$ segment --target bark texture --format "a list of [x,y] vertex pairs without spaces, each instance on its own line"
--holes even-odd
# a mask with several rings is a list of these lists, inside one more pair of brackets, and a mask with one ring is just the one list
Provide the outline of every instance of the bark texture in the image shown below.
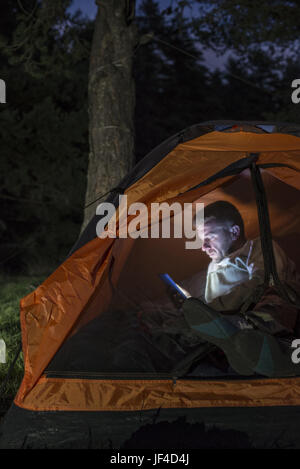
[[[132,69],[133,54],[136,43],[136,28],[133,22],[135,4],[134,0],[97,0],[98,10],[96,21],[90,60],[89,83],[89,140],[90,150],[85,205],[89,204],[102,194],[115,187],[131,168],[134,160],[134,122],[135,90]],[[82,228],[86,226],[95,213],[99,201],[86,208]]]

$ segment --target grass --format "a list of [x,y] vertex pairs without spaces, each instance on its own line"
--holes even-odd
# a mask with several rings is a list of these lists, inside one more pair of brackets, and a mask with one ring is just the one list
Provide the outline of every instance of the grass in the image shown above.
[[6,364],[0,363],[0,399],[6,401],[11,401],[14,397],[20,385],[23,375],[23,356],[22,351],[20,354],[8,381],[3,390],[1,385],[7,374],[10,365],[13,361],[21,343],[20,318],[20,314],[19,305],[20,299],[27,295],[37,287],[44,279],[44,277],[28,277],[24,276],[12,277],[1,276],[0,279],[0,339],[4,339],[6,346]]

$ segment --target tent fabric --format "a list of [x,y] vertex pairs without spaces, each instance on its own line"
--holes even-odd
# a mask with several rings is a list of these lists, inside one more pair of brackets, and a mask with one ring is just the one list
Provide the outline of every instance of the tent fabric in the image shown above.
[[121,411],[146,410],[160,408],[188,408],[211,407],[244,407],[267,406],[299,406],[299,400],[300,378],[226,380],[172,380],[151,379],[143,380],[134,379],[112,380],[71,379],[47,378],[42,377],[31,392],[26,397],[21,406],[26,409],[33,410],[53,411],[58,410],[65,411],[78,410],[97,411],[101,410],[110,411]]
[[256,152],[299,150],[299,144],[298,137],[288,135],[284,135],[276,133],[272,134],[258,134],[250,132],[226,133],[215,131],[213,131],[198,138],[184,143],[177,146],[178,150],[188,150],[188,149],[200,151],[213,151],[217,152],[222,151],[235,151]]
[[[166,407],[181,407],[281,405],[300,405],[300,378],[283,379],[227,380],[177,380],[175,387],[171,377],[165,380],[154,379],[140,380],[129,377],[121,380],[78,378],[50,378],[44,373],[47,367],[67,338],[108,308],[118,284],[124,275],[130,278],[130,264],[134,250],[139,243],[130,239],[123,242],[112,238],[91,238],[97,219],[94,218],[66,261],[36,290],[20,301],[23,351],[25,366],[24,378],[15,400],[15,405],[34,410],[136,410],[141,408],[141,401],[146,401],[145,408]],[[238,127],[234,130],[215,131],[216,122],[192,127],[162,144],[162,150],[155,149],[152,164],[150,155],[120,184],[128,198],[128,205],[135,202],[144,202],[148,207],[152,202],[177,201],[181,203],[200,201],[206,204],[214,200],[232,200],[241,211],[242,215],[250,210],[247,223],[249,236],[259,235],[255,204],[239,199],[238,195],[243,189],[244,183],[250,184],[248,175],[239,169],[252,153],[256,153],[256,165],[265,165],[263,172],[267,190],[271,194],[270,209],[273,229],[289,250],[287,226],[294,225],[296,238],[299,234],[297,204],[291,202],[290,214],[280,207],[280,193],[275,190],[285,188],[283,194],[287,201],[293,201],[293,194],[300,190],[300,128],[286,124],[279,125],[270,123],[276,129],[287,129],[290,133],[268,133],[251,123],[228,123]],[[222,173],[230,164],[233,170],[232,174]],[[123,214],[121,210],[118,214],[117,222],[118,230]],[[149,244],[149,256],[154,248],[154,242]],[[108,198],[118,204],[115,196]],[[125,290],[126,278],[122,283]]]

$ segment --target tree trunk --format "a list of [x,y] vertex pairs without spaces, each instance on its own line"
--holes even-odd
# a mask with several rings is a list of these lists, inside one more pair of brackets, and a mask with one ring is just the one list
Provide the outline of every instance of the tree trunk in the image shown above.
[[[135,0],[97,0],[98,11],[95,23],[95,28],[91,53],[89,77],[89,139],[90,151],[85,205],[89,204],[102,194],[115,187],[131,168],[134,160],[134,122],[135,90],[132,72],[133,53],[136,42],[136,29],[131,20],[134,16]],[[95,213],[99,201],[86,208],[82,228],[86,226]]]

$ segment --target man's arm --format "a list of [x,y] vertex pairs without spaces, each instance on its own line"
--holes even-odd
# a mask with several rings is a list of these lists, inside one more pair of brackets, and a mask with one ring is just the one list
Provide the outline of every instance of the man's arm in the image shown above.
[[229,293],[223,295],[216,298],[212,301],[207,304],[212,308],[217,311],[228,312],[226,313],[238,312],[242,305],[250,298],[254,291],[258,286],[263,284],[264,278],[264,272],[258,270],[253,276],[251,280],[247,281],[235,286]]

